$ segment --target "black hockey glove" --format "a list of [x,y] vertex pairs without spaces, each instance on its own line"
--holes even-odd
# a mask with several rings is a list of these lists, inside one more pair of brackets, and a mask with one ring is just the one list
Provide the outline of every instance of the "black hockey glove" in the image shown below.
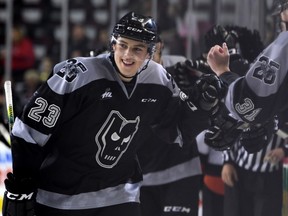
[[210,67],[207,61],[206,56],[205,58],[203,53],[200,57],[195,60],[190,63],[192,64],[188,64],[190,69],[193,70],[199,71],[205,74],[209,74],[214,73],[212,69]]
[[238,121],[230,116],[226,113],[227,114],[218,114],[212,122],[212,126],[207,129],[205,135],[204,140],[206,144],[215,150],[219,151],[228,150],[235,143],[237,139],[239,139],[241,133],[246,124],[246,123]]
[[6,178],[4,182],[6,189],[5,193],[4,191],[4,196],[2,210],[2,215],[5,216],[35,216],[34,208],[36,195],[36,186],[35,182],[31,179],[25,178],[27,179],[16,179],[14,175],[12,173],[8,173],[7,176],[7,180]]
[[187,60],[183,62],[179,62],[172,66],[166,68],[167,72],[171,75],[177,84],[180,89],[185,89],[190,87],[194,85],[196,81],[202,74],[201,72],[195,70],[195,68],[193,71],[193,63],[191,60]]
[[212,47],[216,45],[220,45],[221,47],[224,41],[227,45],[229,52],[230,59],[230,63],[236,60],[241,59],[242,59],[240,48],[239,36],[237,31],[230,28],[228,26],[224,27],[220,25],[216,25],[206,33],[204,37],[205,39],[205,43],[207,47],[208,51]]
[[[216,45],[220,45],[221,46],[224,42],[226,43],[230,53],[230,55],[232,54],[238,53],[237,48],[239,41],[239,36],[237,32],[233,30],[229,30],[226,26],[226,28],[220,25],[216,25],[206,33],[204,37],[205,41],[205,43],[208,49]],[[236,49],[236,53],[235,51]]]
[[248,153],[254,153],[259,151],[268,145],[272,138],[272,135],[275,134],[278,129],[278,121],[276,117],[274,119],[266,122],[267,123],[261,124],[251,125],[241,133],[240,140],[241,145],[243,146]]
[[189,98],[195,99],[194,100],[195,104],[200,108],[205,111],[208,111],[211,115],[215,115],[218,112],[220,104],[225,92],[225,88],[222,82],[216,75],[212,74],[203,74],[196,82],[195,86],[191,89],[193,90],[189,92]]

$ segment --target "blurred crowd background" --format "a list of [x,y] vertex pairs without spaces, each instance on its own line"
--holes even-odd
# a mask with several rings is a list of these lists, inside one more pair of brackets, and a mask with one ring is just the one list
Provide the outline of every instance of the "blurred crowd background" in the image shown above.
[[[39,72],[44,71],[48,64],[52,64],[73,56],[81,55],[87,56],[91,50],[95,51],[103,48],[107,45],[112,27],[116,20],[129,11],[133,10],[139,13],[153,16],[159,25],[161,32],[162,38],[165,43],[164,53],[184,55],[188,58],[194,58],[199,56],[201,52],[205,49],[203,40],[203,36],[212,25],[216,24],[225,25],[230,24],[244,26],[250,29],[255,29],[259,31],[263,40],[267,45],[274,37],[276,30],[273,18],[270,14],[272,9],[273,0],[195,0],[81,0],[0,0],[0,40],[1,58],[4,58],[7,52],[3,52],[7,46],[7,41],[10,20],[12,26],[20,27],[22,32],[32,43],[35,56],[35,60],[32,60],[32,68]],[[1,64],[1,75],[5,74],[5,69],[4,64]]]

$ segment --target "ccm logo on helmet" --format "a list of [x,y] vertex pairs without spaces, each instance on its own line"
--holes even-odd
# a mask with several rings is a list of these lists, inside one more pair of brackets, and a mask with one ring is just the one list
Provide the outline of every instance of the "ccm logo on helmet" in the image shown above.
[[34,192],[32,192],[29,194],[15,194],[8,192],[7,193],[7,198],[9,198],[11,200],[19,200],[17,201],[26,200],[31,200]]
[[132,31],[141,33],[143,30],[137,28],[131,27],[127,27],[127,30],[131,30]]

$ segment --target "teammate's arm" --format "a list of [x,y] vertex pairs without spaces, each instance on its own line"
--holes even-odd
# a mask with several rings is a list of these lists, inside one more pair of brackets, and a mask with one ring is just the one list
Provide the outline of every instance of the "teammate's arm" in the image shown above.
[[[288,79],[287,72],[288,65],[287,61],[288,55],[287,48],[288,50],[288,32],[282,32],[273,43],[272,43],[259,55],[251,66],[246,75],[236,80],[230,84],[227,95],[225,97],[225,102],[226,106],[236,119],[251,123],[263,123],[272,118],[278,113],[287,108],[287,100],[282,100],[286,97]],[[217,46],[212,47],[207,56],[208,63],[215,73],[220,76],[224,73],[229,73],[229,63],[227,51],[224,43],[222,47],[215,45]]]

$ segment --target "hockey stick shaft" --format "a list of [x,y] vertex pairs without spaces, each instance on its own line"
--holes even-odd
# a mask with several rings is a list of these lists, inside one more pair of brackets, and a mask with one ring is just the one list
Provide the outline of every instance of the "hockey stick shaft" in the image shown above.
[[[1,122],[0,125],[0,134],[3,136],[7,143],[10,143],[10,136],[9,132],[6,128]],[[7,145],[10,145],[8,144],[4,143]]]
[[[14,112],[13,103],[12,90],[11,81],[7,80],[9,81],[5,81],[4,86],[5,94],[6,104],[7,112],[8,122],[9,132],[11,136],[11,134],[12,129],[14,122]],[[11,139],[9,143],[11,146]]]
[[283,161],[283,177],[282,175],[283,179],[283,195],[282,212],[282,216],[284,216],[288,215],[288,158],[285,158]]

